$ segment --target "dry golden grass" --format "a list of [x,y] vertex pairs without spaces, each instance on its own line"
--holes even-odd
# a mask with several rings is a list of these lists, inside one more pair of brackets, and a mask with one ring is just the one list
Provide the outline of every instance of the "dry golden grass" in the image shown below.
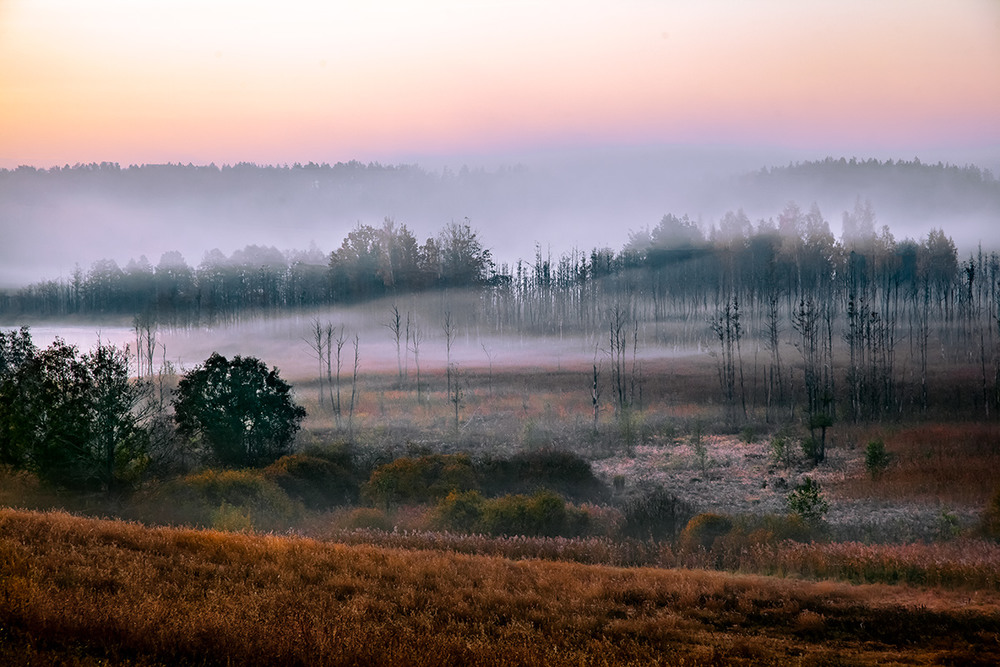
[[69,664],[325,665],[832,664],[996,664],[1000,659],[1000,599],[994,595],[792,581],[698,571],[619,568],[332,544],[297,538],[146,528],[133,524],[0,509],[0,662],[42,665]]
[[669,544],[602,538],[564,538],[494,537],[425,531],[386,531],[344,528],[335,524],[322,525],[318,523],[304,528],[307,534],[338,543],[418,550],[435,550],[518,559],[537,559],[619,566],[648,566],[666,568],[713,568],[772,576],[836,580],[858,583],[907,584],[976,592],[1000,593],[1000,544],[990,540],[968,539],[926,544],[866,544],[855,542],[765,542],[754,536],[730,534],[710,550],[673,548]]
[[956,503],[983,507],[1000,484],[1000,423],[933,423],[907,427],[892,431],[872,428],[859,431],[858,446],[862,452],[870,439],[881,438],[892,458],[888,469],[876,479],[870,478],[862,467],[859,472],[836,486],[837,492],[852,497],[934,500],[945,503]]

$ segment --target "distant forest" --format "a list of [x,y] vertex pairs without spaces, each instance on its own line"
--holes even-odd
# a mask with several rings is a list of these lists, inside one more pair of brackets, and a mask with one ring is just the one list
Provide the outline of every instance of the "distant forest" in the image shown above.
[[[379,226],[358,224],[330,254],[315,248],[283,253],[272,247],[249,246],[228,256],[214,249],[194,268],[175,252],[166,252],[155,266],[143,256],[122,268],[110,259],[97,262],[86,272],[78,268],[69,279],[49,280],[0,294],[0,312],[4,317],[149,316],[166,327],[212,325],[283,312],[358,303],[386,297],[404,305],[407,295],[441,289],[472,294],[472,306],[458,313],[459,323],[482,335],[518,333],[584,336],[611,358],[619,408],[641,400],[640,345],[711,349],[717,363],[719,387],[734,416],[759,407],[805,409],[810,424],[821,430],[833,416],[833,403],[854,419],[878,419],[955,401],[987,415],[1000,415],[1000,254],[984,249],[960,257],[953,240],[938,228],[920,239],[896,239],[887,226],[878,224],[872,204],[858,199],[852,211],[842,212],[842,236],[838,239],[816,204],[805,210],[790,201],[775,216],[752,222],[742,210],[728,212],[706,230],[685,216],[665,215],[655,227],[633,231],[624,247],[575,250],[553,258],[538,246],[532,258],[498,266],[469,222],[447,224],[438,234],[419,242],[406,226],[387,219]],[[931,396],[933,370],[941,364],[973,373],[964,398]],[[954,169],[955,178],[995,185],[990,174],[971,169]],[[787,167],[783,177],[839,166],[840,162]],[[882,164],[871,168],[910,169],[914,166]]]
[[781,204],[789,198],[807,201],[817,199],[824,193],[842,200],[859,195],[863,198],[877,199],[880,210],[909,211],[916,217],[927,219],[960,220],[968,216],[983,214],[995,219],[1000,213],[1000,180],[988,169],[982,169],[974,165],[961,166],[939,163],[931,165],[916,159],[911,161],[839,159],[827,158],[823,160],[795,163],[782,167],[766,168],[741,176],[735,185],[747,207],[756,201],[774,205],[776,194],[788,193],[780,200]]
[[830,158],[732,175],[722,162],[667,152],[648,158],[479,169],[431,170],[419,166],[353,162],[272,166],[243,163],[232,165],[120,165],[112,163],[0,170],[0,285],[12,289],[49,276],[67,276],[76,261],[85,273],[95,260],[111,256],[124,267],[126,259],[144,252],[155,267],[162,251],[180,250],[193,268],[203,260],[203,252],[219,246],[228,254],[245,245],[277,246],[281,251],[307,248],[313,240],[328,254],[358,221],[378,227],[386,215],[407,226],[422,242],[450,221],[470,220],[497,261],[533,260],[532,243],[551,244],[559,254],[574,246],[588,253],[593,245],[623,246],[628,228],[655,224],[664,213],[688,214],[706,232],[728,212],[742,208],[753,221],[778,214],[789,201],[819,205],[838,234],[841,213],[852,209],[857,198],[872,201],[882,222],[922,235],[932,228],[946,228],[961,247],[973,246],[1000,216],[1000,183],[990,171],[973,166]]
[[[30,205],[67,194],[106,197],[115,202],[170,206],[181,200],[198,204],[216,215],[249,214],[262,208],[279,215],[283,205],[298,201],[309,214],[333,210],[357,212],[379,208],[390,212],[421,201],[455,201],[461,205],[484,200],[494,205],[516,194],[542,207],[550,205],[552,196],[560,197],[560,182],[520,165],[495,170],[469,169],[431,171],[414,164],[389,165],[354,162],[259,165],[251,163],[218,166],[189,164],[131,165],[103,162],[41,169],[27,166],[0,170],[0,196],[7,206]],[[994,216],[1000,208],[1000,182],[990,170],[971,165],[925,164],[920,161],[831,158],[766,168],[707,185],[708,191],[693,193],[698,200],[723,198],[748,210],[776,210],[790,200],[809,202],[829,199],[850,203],[857,195],[877,202],[881,211],[900,211],[921,219],[963,217],[984,214]],[[587,181],[593,193],[577,192],[577,197],[589,201],[590,195],[625,195],[611,184]],[[658,169],[649,166],[650,174],[631,173],[630,178],[642,180],[645,188],[656,188]]]

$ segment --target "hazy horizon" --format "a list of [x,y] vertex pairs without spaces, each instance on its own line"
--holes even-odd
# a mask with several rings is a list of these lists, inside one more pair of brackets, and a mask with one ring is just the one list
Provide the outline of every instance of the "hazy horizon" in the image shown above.
[[[211,191],[196,183],[192,191],[178,190],[167,175],[160,190],[148,178],[133,189],[81,182],[60,189],[54,185],[11,192],[0,204],[0,215],[6,242],[0,252],[0,286],[10,288],[41,280],[68,278],[77,264],[85,273],[96,260],[114,259],[121,267],[144,256],[154,267],[164,253],[178,251],[193,268],[215,248],[227,256],[249,245],[272,246],[283,252],[318,249],[328,256],[356,224],[379,226],[386,217],[408,226],[421,243],[451,222],[469,222],[499,264],[534,259],[536,244],[556,258],[567,252],[604,247],[620,250],[631,232],[654,227],[665,214],[688,215],[707,232],[726,212],[743,208],[752,222],[777,216],[790,199],[804,209],[817,202],[834,235],[840,237],[842,213],[851,210],[856,198],[871,198],[880,225],[887,224],[898,239],[924,237],[931,228],[943,228],[965,252],[981,244],[994,250],[1000,237],[993,223],[1000,211],[966,220],[914,211],[862,189],[845,192],[819,186],[793,191],[754,193],[738,186],[739,176],[805,159],[803,154],[706,148],[648,146],[544,153],[533,160],[488,167],[463,162],[461,166],[415,164],[425,180],[415,184],[405,180],[356,184],[328,193],[297,189],[275,177],[271,182]],[[999,174],[1000,168],[978,164]],[[955,201],[941,201],[945,209]],[[943,160],[961,166],[960,160]]]
[[[193,267],[214,247],[227,254],[251,244],[303,251],[313,242],[328,254],[356,223],[375,225],[390,216],[422,240],[448,223],[468,219],[500,262],[533,257],[536,243],[555,254],[602,245],[619,249],[632,231],[655,225],[664,214],[689,215],[707,227],[726,211],[743,207],[752,220],[779,214],[780,204],[756,205],[727,194],[733,176],[760,168],[829,157],[975,164],[1000,174],[1000,3],[989,0],[816,1],[704,1],[482,2],[381,0],[362,4],[291,0],[285,3],[180,0],[166,5],[106,0],[77,5],[51,0],[0,0],[0,168],[86,164],[269,164],[367,162],[418,165],[433,172],[524,167],[527,171],[488,191],[418,193],[354,207],[298,208],[300,201],[225,201],[207,209],[186,195],[169,202],[124,202],[102,196],[49,193],[40,201],[19,192],[0,202],[0,286],[58,277],[105,257],[123,264],[144,255],[154,266],[164,252],[178,250]],[[964,248],[997,238],[995,227],[978,220],[936,221]],[[874,202],[875,210],[899,238],[924,236],[932,223]],[[835,235],[855,195],[817,202]]]

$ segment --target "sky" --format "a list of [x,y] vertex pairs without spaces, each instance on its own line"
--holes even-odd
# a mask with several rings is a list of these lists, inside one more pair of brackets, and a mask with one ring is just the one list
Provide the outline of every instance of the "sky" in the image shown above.
[[0,168],[95,162],[229,164],[244,161],[273,164],[346,161],[431,162],[454,156],[519,156],[585,147],[672,145],[783,149],[825,155],[943,156],[996,155],[1000,150],[1000,3],[996,0],[598,0],[463,0],[275,1],[235,0],[0,0]]

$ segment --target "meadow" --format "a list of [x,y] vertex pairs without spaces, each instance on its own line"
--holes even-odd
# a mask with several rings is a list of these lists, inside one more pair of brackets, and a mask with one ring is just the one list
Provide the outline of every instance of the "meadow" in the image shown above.
[[461,554],[438,548],[412,550],[395,547],[335,544],[297,537],[146,527],[131,523],[75,517],[66,513],[0,510],[0,612],[3,624],[0,659],[7,664],[56,665],[295,665],[368,665],[771,664],[776,665],[995,664],[1000,657],[1000,599],[995,591],[951,591],[900,586],[841,584],[683,569],[627,568]]
[[[385,327],[364,328],[366,360],[355,384],[345,368],[338,414],[309,357],[307,319],[271,324],[267,335],[173,332],[163,336],[175,351],[185,335],[199,352],[216,342],[274,352],[308,414],[291,455],[259,470],[224,470],[197,466],[150,477],[129,495],[81,494],[47,487],[27,473],[2,474],[0,552],[0,663],[41,665],[404,664],[532,665],[539,664],[996,664],[1000,659],[1000,548],[991,521],[1000,521],[1000,425],[940,409],[922,417],[854,423],[844,419],[830,426],[825,460],[817,465],[801,447],[808,436],[799,405],[769,412],[754,387],[744,416],[720,398],[717,360],[704,349],[648,347],[629,360],[631,406],[622,412],[612,403],[611,368],[590,339],[458,339],[448,360],[439,332],[421,352],[419,382],[412,353],[399,368]],[[807,479],[818,482],[825,511],[813,518],[796,515],[787,497]],[[929,370],[938,404],[969,387],[969,378],[944,364]],[[874,470],[865,459],[870,444],[884,443],[885,464]],[[595,417],[594,365],[600,375]]]

